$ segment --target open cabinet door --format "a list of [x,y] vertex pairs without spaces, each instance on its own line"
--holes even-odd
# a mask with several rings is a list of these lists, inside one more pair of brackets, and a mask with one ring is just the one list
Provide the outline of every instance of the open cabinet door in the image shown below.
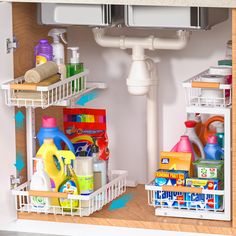
[[[4,100],[3,92],[4,91],[0,90],[0,155],[0,228],[5,225],[9,222],[13,221],[16,217],[16,213],[14,205],[14,199],[10,191],[11,188],[10,183],[10,175],[16,175],[16,169],[14,165],[16,157],[15,146],[15,129],[14,112],[14,108],[6,106]],[[0,63],[1,61],[0,70],[0,84],[5,81],[13,79],[13,49],[7,54],[7,39],[12,39],[12,7],[11,3],[0,2]]]

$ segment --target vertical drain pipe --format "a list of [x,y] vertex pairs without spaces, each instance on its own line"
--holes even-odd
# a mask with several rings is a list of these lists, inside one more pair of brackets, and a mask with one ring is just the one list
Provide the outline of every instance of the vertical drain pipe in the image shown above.
[[157,75],[156,66],[153,60],[151,59],[146,59],[146,63],[147,63],[150,74],[151,83],[147,95],[147,161],[147,179],[150,183],[154,178],[154,174],[158,167],[158,114],[157,116],[158,108],[157,98],[158,80]]

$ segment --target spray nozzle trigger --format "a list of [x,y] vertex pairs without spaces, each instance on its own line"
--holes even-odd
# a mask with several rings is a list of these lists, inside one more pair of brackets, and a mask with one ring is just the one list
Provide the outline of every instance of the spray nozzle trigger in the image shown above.
[[64,157],[65,159],[65,163],[66,165],[70,165],[72,160],[75,160],[76,158],[73,152],[69,151],[57,151],[56,156],[60,157]]
[[67,41],[65,39],[63,34],[67,32],[66,29],[60,28],[62,29],[53,28],[55,29],[51,29],[48,34],[48,36],[52,37],[54,41],[55,43],[55,41],[59,41],[59,37],[63,42],[65,44],[67,44]]

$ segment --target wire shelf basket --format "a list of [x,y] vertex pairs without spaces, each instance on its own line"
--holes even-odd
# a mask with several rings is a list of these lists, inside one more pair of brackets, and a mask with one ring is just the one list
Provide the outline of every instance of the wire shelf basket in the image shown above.
[[[216,107],[226,107],[231,105],[232,101],[232,86],[231,84],[212,82],[205,82],[202,80],[202,76],[209,74],[209,70],[205,70],[199,74],[183,82],[183,86],[185,89],[185,98],[188,106],[195,106]],[[218,96],[213,96],[214,92],[212,93],[211,94],[212,91],[217,91]],[[210,92],[211,96],[207,95],[206,91],[210,91]]]
[[32,88],[28,88],[26,91],[22,85],[26,84],[23,76],[6,82],[1,85],[1,86],[4,91],[5,101],[6,105],[10,106],[25,107],[29,107],[38,108],[36,107],[46,108],[53,105],[56,105],[61,102],[79,95],[86,91],[86,78],[89,73],[87,69],[85,71],[60,81],[48,86],[32,86]]
[[[126,183],[127,171],[119,170],[113,170],[111,173],[111,181],[104,186],[89,195],[73,195],[65,193],[61,193],[44,191],[33,191],[29,189],[30,182],[25,183],[12,190],[12,193],[15,197],[15,204],[17,212],[25,212],[32,213],[30,212],[49,214],[62,215],[79,216],[81,217],[90,215],[97,211],[101,210],[105,205],[109,203],[116,198],[123,194],[126,190]],[[65,198],[70,201],[70,207],[65,208],[56,204],[52,204],[47,207],[43,206],[35,205],[31,198],[35,197],[42,198],[52,198],[56,199],[61,198]],[[78,207],[75,207],[72,203],[78,200]]]
[[156,187],[154,181],[149,184],[145,185],[148,195],[148,205],[155,207],[155,215],[170,216],[174,217],[189,218],[207,219],[222,220],[226,220],[224,212],[224,197],[225,193],[224,190],[211,190],[193,187],[175,186],[170,186],[166,185],[161,187],[157,186]]

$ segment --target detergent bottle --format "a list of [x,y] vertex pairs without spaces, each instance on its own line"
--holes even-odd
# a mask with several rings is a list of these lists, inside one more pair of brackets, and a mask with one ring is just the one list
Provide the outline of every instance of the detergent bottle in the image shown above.
[[[60,185],[58,189],[58,192],[67,193],[71,195],[79,195],[80,192],[77,177],[71,165],[72,160],[74,160],[76,159],[74,154],[70,151],[60,151],[60,153],[65,159],[64,173],[66,174],[66,178],[64,180]],[[72,200],[72,201],[66,198],[59,198],[59,203],[62,208],[63,206],[63,211],[68,212],[73,211],[77,211],[79,206],[79,200]]]
[[224,124],[222,123],[220,123],[216,125],[216,133],[217,131],[216,135],[218,139],[218,143],[222,149],[223,147],[224,149]]
[[188,136],[186,135],[184,135],[180,137],[180,141],[171,149],[171,152],[178,152],[191,153],[192,157],[192,161],[195,161],[196,158],[195,158],[192,146]]
[[206,145],[208,138],[211,135],[215,135],[217,131],[215,130],[217,129],[210,129],[210,125],[214,122],[219,122],[224,123],[224,117],[222,116],[212,116],[214,117],[210,117],[205,123],[202,123],[202,132],[198,135],[203,145]]
[[43,143],[43,140],[49,138],[53,139],[54,142],[56,146],[59,150],[62,150],[61,141],[62,141],[66,144],[70,151],[73,151],[71,152],[75,153],[75,151],[72,143],[71,142],[62,131],[59,130],[56,123],[56,119],[53,117],[44,116],[42,119],[42,126],[39,131],[37,135],[37,137],[39,141],[40,147]]
[[[46,172],[45,173],[44,168],[43,159],[38,159],[36,167],[36,171],[33,175],[30,184],[30,190],[45,191],[51,191],[51,186],[50,179]],[[46,197],[32,196],[34,197],[30,197],[31,203],[33,208],[39,209],[42,210],[48,210],[49,208],[51,203],[51,199]]]
[[[190,141],[192,144],[193,149],[195,158],[200,158],[205,159],[205,154],[203,148],[203,146],[201,142],[196,133],[195,129],[197,122],[190,120],[189,120],[185,122],[186,129],[185,134],[186,135],[188,136]],[[199,150],[200,152],[200,156],[198,156],[196,152]]]
[[35,66],[38,66],[47,62],[48,61],[52,61],[53,57],[53,51],[52,47],[46,39],[41,39],[37,45],[35,46],[34,51],[35,62]]
[[[62,182],[65,178],[66,176],[64,172],[64,163],[55,144],[54,143],[53,139],[44,139],[44,141],[42,145],[38,151],[36,155],[36,157],[41,158],[44,160],[44,169],[46,173],[47,173],[51,180],[51,185],[52,189],[57,190]],[[55,158],[56,158],[59,164],[59,165],[55,162]]]
[[217,136],[213,135],[210,135],[208,138],[206,146],[204,147],[204,151],[206,155],[206,159],[209,160],[222,160],[222,156],[224,155],[224,152],[218,143]]

